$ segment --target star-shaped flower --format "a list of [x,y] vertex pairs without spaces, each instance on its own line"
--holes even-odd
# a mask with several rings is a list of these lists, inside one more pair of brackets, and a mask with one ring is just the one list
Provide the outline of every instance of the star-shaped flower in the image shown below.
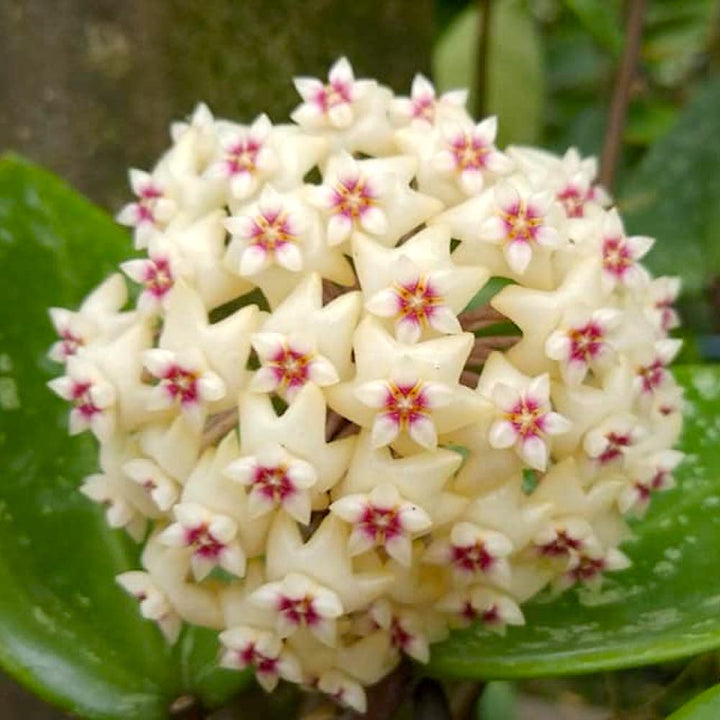
[[216,567],[220,567],[230,573],[242,577],[245,571],[246,561],[244,553],[237,539],[237,525],[229,516],[212,513],[199,504],[185,502],[174,506],[173,511],[176,521],[160,533],[158,538],[161,543],[174,547],[187,548],[192,550],[190,562],[194,577],[199,581],[203,579]]
[[618,507],[624,514],[631,513],[641,518],[647,510],[653,493],[666,491],[675,487],[675,481],[672,474],[675,469],[684,459],[684,454],[672,449],[659,451],[648,458],[639,458],[629,469],[627,474],[630,479],[618,495]]
[[326,645],[334,646],[337,641],[336,620],[343,615],[343,607],[339,597],[335,592],[324,587],[301,573],[290,573],[280,581],[268,583],[255,590],[250,599],[257,605],[270,609],[276,617],[276,631],[280,637],[285,638],[297,632],[300,628],[305,627]]
[[351,525],[352,529],[347,548],[351,556],[359,555],[375,547],[383,547],[390,556],[402,565],[409,566],[412,558],[412,539],[428,532],[433,525],[429,516],[422,508],[402,498],[393,484],[384,483],[377,485],[369,494],[355,494],[345,495],[330,505],[330,511]]
[[266,114],[260,114],[250,126],[227,124],[219,128],[219,139],[220,151],[219,156],[209,167],[207,171],[209,177],[222,178],[228,181],[230,197],[244,200],[255,194],[263,182],[273,175],[278,169],[279,161],[271,141],[272,125]]
[[103,375],[95,365],[82,357],[72,356],[68,361],[66,369],[67,375],[49,381],[48,386],[59,396],[73,405],[69,417],[69,433],[73,435],[90,429],[100,441],[109,439],[114,432],[116,421],[115,407],[117,394],[115,388]]
[[201,430],[206,418],[209,404],[220,400],[226,396],[227,390],[222,378],[216,373],[208,369],[206,360],[196,347],[176,352],[157,348],[145,351],[144,364],[149,373],[158,381],[149,400],[148,410],[163,410],[177,407],[196,430]]
[[384,598],[373,603],[369,611],[370,618],[381,628],[389,633],[391,646],[401,652],[421,663],[427,663],[430,656],[429,642],[427,635],[426,626],[420,613],[412,608],[395,605]]
[[136,483],[148,494],[159,510],[168,511],[176,502],[180,493],[177,482],[167,474],[152,460],[145,458],[135,458],[123,464],[123,471],[132,481]]
[[398,97],[393,100],[390,107],[391,118],[399,125],[417,124],[421,127],[433,127],[438,121],[447,120],[451,118],[462,119],[468,116],[465,110],[468,94],[467,89],[452,90],[444,93],[438,97],[434,85],[423,75],[419,73],[413,78],[410,97]]
[[163,184],[147,172],[132,168],[129,172],[130,184],[133,192],[136,196],[137,200],[124,206],[115,218],[119,223],[133,227],[136,248],[146,248],[150,237],[165,229],[178,211],[177,202],[169,197]]
[[176,642],[182,626],[182,619],[175,611],[161,590],[155,585],[147,572],[139,571],[128,571],[117,576],[116,580],[121,587],[138,600],[142,616],[157,623],[166,639],[172,644]]
[[359,232],[366,233],[381,243],[388,246],[394,245],[400,237],[422,223],[441,209],[442,204],[435,199],[411,189],[409,185],[415,173],[416,165],[412,158],[402,156],[378,159],[356,160],[344,152],[331,157],[323,176],[323,185],[309,189],[309,200],[320,209],[327,221],[327,242],[331,247],[343,244]]
[[327,247],[318,211],[311,207],[296,193],[279,194],[269,186],[265,186],[257,203],[243,207],[240,214],[227,219],[226,226],[233,236],[226,250],[224,263],[231,270],[249,279],[262,289],[272,308],[284,300],[305,273],[314,272],[341,285],[350,285],[355,281],[350,267],[339,249]]
[[397,248],[387,249],[363,236],[356,236],[353,245],[353,257],[367,311],[375,315],[393,320],[396,337],[405,343],[413,343],[429,333],[460,333],[461,329],[457,316],[487,281],[488,273],[481,267],[458,267],[450,260],[450,232],[448,227],[436,225],[419,232]]
[[300,682],[302,677],[300,666],[294,655],[285,649],[283,640],[274,633],[245,626],[237,626],[220,633],[220,641],[225,649],[220,660],[220,665],[228,669],[243,670],[249,667],[253,668],[256,679],[266,692],[271,692],[277,685],[281,678],[291,682]]
[[280,507],[296,520],[305,525],[309,523],[311,514],[311,495],[310,490],[317,482],[317,473],[310,463],[292,456],[279,443],[268,443],[259,447],[254,455],[242,457],[230,463],[224,471],[227,476],[245,486],[248,492],[248,510],[251,518],[260,517]]
[[121,263],[120,267],[127,276],[144,287],[138,299],[138,309],[143,312],[152,313],[160,313],[164,307],[169,293],[172,289],[176,278],[182,275],[188,276],[190,269],[175,249],[170,241],[161,234],[151,237],[148,243],[148,257],[144,259],[135,259]]
[[511,572],[507,557],[513,552],[513,545],[507,537],[496,531],[486,529],[469,522],[461,522],[454,524],[448,537],[435,539],[427,550],[423,559],[428,563],[444,565],[450,568],[456,581],[461,584],[471,584],[483,578],[501,587],[509,587]]
[[497,149],[494,144],[497,131],[497,118],[493,115],[474,126],[470,123],[448,122],[441,127],[444,142],[441,148],[432,158],[431,163],[436,171],[452,175],[465,195],[470,196],[478,194],[484,188],[485,178],[488,174],[496,176],[507,174],[513,167],[513,162]]
[[602,287],[606,293],[612,292],[616,287],[625,288],[641,288],[649,282],[649,273],[639,262],[654,244],[654,239],[644,236],[627,236],[619,213],[614,208],[607,212],[595,233],[583,243],[582,247],[597,260],[602,270]]
[[507,625],[522,625],[526,623],[522,612],[516,601],[507,595],[482,585],[475,585],[454,590],[440,600],[437,604],[438,609],[451,615],[454,626],[465,627],[479,621],[486,629],[504,636]]
[[435,449],[438,434],[450,432],[470,423],[478,415],[479,401],[473,392],[457,383],[474,338],[467,334],[435,339],[409,346],[396,342],[373,318],[365,318],[356,330],[354,345],[357,372],[355,381],[334,386],[327,390],[329,405],[339,413],[362,427],[373,427],[373,443],[379,447],[406,436],[422,447]]
[[530,379],[518,372],[500,353],[493,353],[486,364],[477,391],[491,400],[496,409],[496,419],[489,428],[488,438],[491,446],[498,449],[513,447],[523,461],[531,467],[543,471],[547,466],[549,455],[549,437],[567,432],[572,427],[569,420],[553,410],[550,400],[550,381],[547,373]]

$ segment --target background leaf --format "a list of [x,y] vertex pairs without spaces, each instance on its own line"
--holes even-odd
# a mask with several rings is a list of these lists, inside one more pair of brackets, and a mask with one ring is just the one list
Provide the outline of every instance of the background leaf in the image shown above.
[[215,668],[217,641],[214,634],[203,630],[186,631],[176,649],[171,652],[153,624],[141,619],[135,602],[115,584],[114,575],[138,566],[138,549],[122,532],[108,529],[101,510],[76,491],[82,478],[98,469],[95,442],[88,434],[72,439],[67,436],[67,406],[44,386],[61,368],[45,358],[54,336],[47,314],[48,305],[75,307],[90,288],[99,283],[130,250],[129,237],[112,220],[50,174],[14,157],[0,160],[0,442],[3,465],[0,504],[0,665],[42,697],[88,718],[161,718],[174,698],[186,693],[198,694],[209,702],[219,702],[247,681],[246,677]]
[[667,720],[717,720],[720,716],[720,684],[709,689],[698,696],[671,715]]
[[[655,274],[682,274],[686,302],[701,297],[714,277],[720,275],[720,140],[720,79],[716,79],[702,87],[670,133],[653,147],[623,188],[621,205],[628,229],[632,232],[651,235],[658,241],[646,262]],[[707,329],[709,307],[704,318],[697,312],[684,314],[686,322],[699,329]]]
[[[544,93],[544,81],[540,34],[525,4],[517,0],[494,0],[491,16],[488,83],[485,114],[499,116],[499,144],[538,142],[541,133]],[[471,90],[469,108],[475,107],[476,70],[479,27],[477,7],[471,7],[461,12],[448,27],[436,44],[433,59],[433,75],[440,91],[466,86]]]
[[585,29],[602,47],[613,55],[619,56],[623,46],[623,34],[619,20],[619,4],[611,0],[564,0],[565,5],[573,12]]
[[623,547],[633,561],[633,568],[609,578],[599,593],[569,593],[551,602],[532,602],[525,607],[527,625],[520,629],[510,629],[503,639],[479,628],[453,633],[447,641],[433,647],[430,672],[455,677],[502,678],[553,676],[629,667],[682,657],[720,646],[720,576],[715,548],[720,546],[720,446],[720,366],[687,366],[676,368],[676,376],[686,390],[686,420],[681,448],[689,455],[677,473],[679,487],[655,498],[647,517],[636,525],[637,539]]

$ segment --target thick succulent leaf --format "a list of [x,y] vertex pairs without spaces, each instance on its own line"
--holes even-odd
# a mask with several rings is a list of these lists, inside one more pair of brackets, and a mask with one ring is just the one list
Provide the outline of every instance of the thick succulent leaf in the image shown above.
[[670,716],[667,720],[716,720],[720,715],[720,683],[704,692],[686,704]]
[[[525,3],[515,0],[501,0],[494,3],[491,18],[485,114],[499,116],[499,144],[537,142],[541,133],[544,95],[541,38]],[[478,10],[473,6],[462,12],[448,27],[436,45],[433,60],[433,74],[439,89],[443,91],[466,86],[471,90],[469,105],[471,109],[475,107],[478,25]]]
[[67,434],[67,407],[44,386],[61,369],[45,357],[54,335],[47,313],[48,305],[75,307],[90,288],[100,282],[119,260],[131,252],[128,236],[111,219],[51,175],[19,159],[8,156],[0,161],[0,452],[3,462],[0,504],[0,666],[43,697],[85,717],[161,718],[172,699],[189,691],[216,703],[246,679],[215,668],[216,640],[203,631],[186,632],[175,650],[168,648],[154,625],[139,618],[136,605],[114,582],[115,574],[138,566],[138,550],[121,532],[107,529],[102,511],[76,491],[83,477],[97,470],[95,442],[87,436],[70,439]]
[[509,629],[504,638],[476,628],[452,634],[449,639],[433,648],[430,671],[447,677],[508,678],[563,675],[636,666],[686,656],[720,646],[720,574],[717,570],[717,554],[720,538],[720,366],[684,366],[676,369],[676,376],[686,390],[686,422],[680,448],[689,455],[677,473],[678,487],[656,498],[646,518],[635,525],[636,539],[623,547],[633,561],[633,568],[609,577],[600,592],[572,592],[552,601],[529,603],[525,608],[527,626]]

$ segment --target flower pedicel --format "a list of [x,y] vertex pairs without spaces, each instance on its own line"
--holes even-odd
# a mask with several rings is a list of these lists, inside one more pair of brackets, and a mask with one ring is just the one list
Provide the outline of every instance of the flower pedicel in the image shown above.
[[[294,81],[302,99],[289,124],[274,125],[262,114],[248,126],[214,118],[205,105],[172,129],[173,144],[150,173],[130,170],[135,200],[118,213],[147,257],[122,263],[121,270],[139,288],[137,308],[126,311],[127,281],[116,273],[91,293],[77,311],[54,308],[50,314],[59,336],[50,356],[66,368],[50,387],[70,404],[70,433],[92,431],[99,441],[99,472],[86,479],[81,491],[107,507],[107,521],[144,543],[142,567],[117,578],[172,643],[184,621],[218,630],[223,667],[252,670],[267,691],[282,679],[324,692],[362,712],[366,688],[391,671],[404,653],[423,663],[449,629],[477,621],[495,633],[524,622],[521,605],[545,588],[598,587],[604,575],[629,565],[618,547],[629,533],[624,516],[644,513],[653,493],[669,488],[681,454],[672,449],[681,429],[680,391],[667,367],[680,347],[668,334],[679,322],[672,305],[680,287],[674,278],[652,279],[641,263],[652,239],[628,236],[609,196],[595,183],[596,163],[571,150],[562,158],[528,147],[496,148],[496,118],[476,123],[468,116],[461,91],[438,95],[427,79],[417,75],[410,98],[398,98],[374,80],[356,80],[348,60],[340,59],[325,81],[303,78]],[[494,276],[508,283],[483,306],[470,303]]]

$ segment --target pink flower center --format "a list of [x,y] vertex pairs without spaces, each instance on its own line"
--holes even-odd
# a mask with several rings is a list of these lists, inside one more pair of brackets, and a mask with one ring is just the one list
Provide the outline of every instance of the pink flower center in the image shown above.
[[609,432],[606,436],[607,446],[597,459],[602,464],[610,462],[623,456],[625,449],[629,447],[632,443],[632,439],[629,433],[621,433]]
[[204,558],[216,559],[225,547],[223,543],[217,540],[209,531],[207,524],[204,523],[186,531],[186,545],[194,547],[194,554],[198,555]]
[[478,611],[469,600],[464,603],[459,615],[467,621],[472,622],[479,620],[486,624],[497,624],[503,622],[496,604],[494,604],[482,611]]
[[198,399],[198,388],[197,383],[198,377],[198,373],[184,369],[177,365],[172,365],[165,374],[162,380],[162,384],[173,399],[178,400],[183,404],[196,402]]
[[545,544],[537,546],[538,551],[543,555],[549,557],[560,557],[569,555],[571,551],[578,551],[582,546],[582,541],[569,534],[568,531],[563,529],[558,531],[555,539]]
[[388,383],[387,395],[385,401],[385,414],[391,418],[402,430],[409,427],[415,422],[428,415],[430,404],[421,380],[412,385],[399,385],[393,382]]
[[485,167],[487,162],[487,157],[491,151],[490,146],[482,139],[478,137],[472,132],[466,132],[457,136],[450,144],[450,150],[454,158],[456,169],[461,172],[467,170],[479,170]]
[[358,522],[359,528],[377,543],[381,545],[387,541],[403,533],[402,522],[397,508],[378,507],[369,503],[364,510]]
[[86,419],[90,419],[97,413],[102,411],[92,401],[90,395],[90,391],[92,387],[92,383],[88,381],[84,382],[76,382],[72,389],[72,401],[76,410]]
[[287,346],[280,349],[267,363],[273,372],[280,387],[281,392],[289,388],[294,388],[302,386],[307,382],[309,378],[310,366],[312,359],[310,355],[299,352]]
[[58,334],[62,342],[62,353],[64,357],[68,357],[77,353],[78,349],[85,345],[83,338],[78,335],[75,335],[69,328],[63,330]]
[[280,503],[286,498],[295,492],[295,488],[293,483],[287,474],[287,468],[283,465],[279,465],[273,467],[259,466],[255,469],[253,481],[254,487],[258,489],[262,494],[276,503]]
[[138,200],[135,206],[135,211],[137,215],[136,223],[155,223],[154,208],[158,200],[162,198],[163,194],[160,188],[154,185],[148,185],[141,189],[137,196]]
[[225,161],[227,169],[230,175],[240,174],[245,172],[251,174],[255,172],[258,155],[262,147],[262,143],[250,137],[240,140],[227,148]]
[[573,218],[579,218],[584,217],[584,204],[588,200],[589,192],[584,194],[579,191],[575,186],[568,185],[556,195],[557,199],[563,206],[568,217]]
[[297,237],[294,233],[287,213],[283,211],[272,213],[262,213],[253,218],[253,227],[251,233],[251,244],[260,247],[267,252],[272,254],[277,249],[289,243],[297,241]]
[[174,280],[168,259],[159,257],[149,260],[146,265],[145,276],[144,283],[148,291],[158,298],[163,297],[173,286]]
[[637,372],[641,379],[642,387],[642,391],[646,393],[651,393],[661,386],[665,379],[666,375],[666,371],[662,361],[660,359],[656,359],[648,365],[640,367]]
[[253,666],[258,673],[272,675],[277,674],[277,667],[278,659],[269,657],[256,650],[254,643],[249,643],[246,647],[241,650],[236,651],[239,663],[243,667]]
[[569,575],[576,581],[585,581],[593,579],[602,573],[606,565],[605,560],[601,558],[595,559],[581,554],[577,565],[568,571]]
[[630,267],[634,264],[634,258],[632,252],[623,238],[618,237],[604,238],[602,251],[603,259],[603,266],[605,270],[618,278],[622,278]]
[[521,438],[526,439],[539,436],[544,430],[546,411],[533,397],[522,397],[511,410],[506,414],[506,418],[513,426],[516,432]]
[[295,625],[300,625],[305,624],[309,627],[316,625],[321,619],[321,615],[314,609],[314,598],[307,596],[300,599],[293,599],[285,596],[281,596],[278,601],[278,611],[284,615],[286,619]]
[[423,94],[412,99],[412,108],[411,113],[413,118],[424,120],[430,123],[433,122],[435,115],[435,98],[429,94]]
[[327,84],[318,91],[312,99],[324,114],[332,108],[342,104],[349,104],[352,100],[352,86],[344,81],[335,80]]
[[393,617],[389,630],[391,643],[393,647],[402,650],[406,649],[412,642],[414,638],[414,635],[406,631],[398,618]]
[[436,310],[443,303],[443,298],[433,287],[425,276],[421,276],[416,280],[405,284],[395,283],[394,288],[398,305],[398,316],[403,320],[407,320],[425,326]]
[[567,334],[570,340],[569,359],[575,361],[586,363],[590,362],[602,352],[604,343],[604,329],[596,322],[591,321],[580,327],[571,329]]
[[332,196],[332,207],[335,214],[343,215],[354,221],[358,219],[377,203],[377,196],[366,179],[360,176],[355,177],[347,177],[341,180],[334,186]]
[[521,242],[530,243],[535,241],[539,230],[543,224],[544,216],[531,206],[521,200],[519,203],[500,209],[500,216],[505,226],[506,238],[508,242]]
[[472,545],[451,545],[451,561],[456,568],[466,573],[484,572],[488,570],[496,560],[485,548],[481,541]]

